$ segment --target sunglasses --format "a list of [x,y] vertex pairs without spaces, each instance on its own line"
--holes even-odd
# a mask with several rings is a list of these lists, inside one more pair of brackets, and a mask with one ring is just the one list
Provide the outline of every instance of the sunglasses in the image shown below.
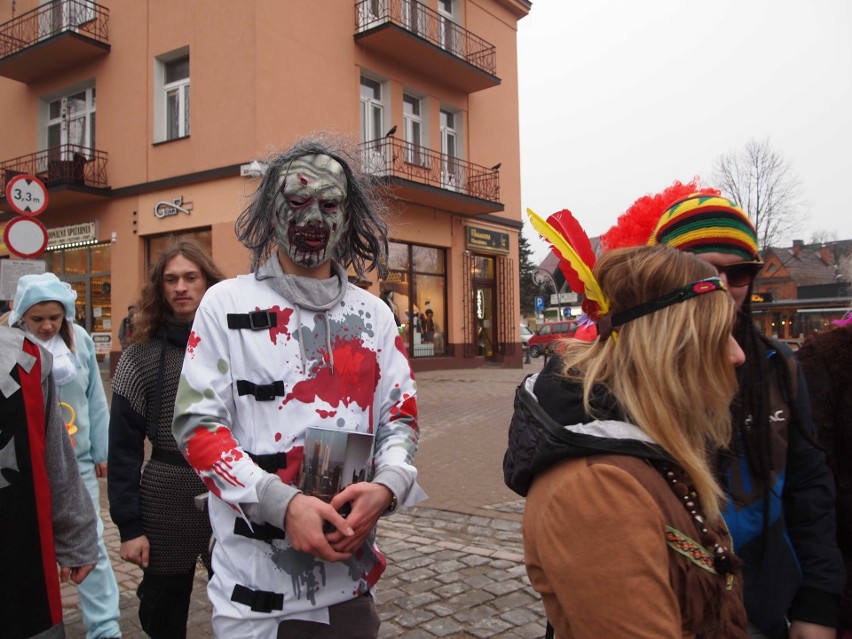
[[750,285],[763,267],[763,263],[757,262],[740,262],[726,265],[714,265],[720,275],[724,274],[726,278],[728,286],[733,287],[742,287]]

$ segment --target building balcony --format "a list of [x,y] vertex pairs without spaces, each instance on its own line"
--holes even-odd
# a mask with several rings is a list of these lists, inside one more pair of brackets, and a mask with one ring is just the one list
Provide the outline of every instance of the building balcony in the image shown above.
[[361,143],[363,168],[366,173],[386,180],[396,196],[403,200],[429,207],[445,210],[467,216],[495,213],[504,210],[500,197],[499,171],[495,168],[488,168],[391,137],[387,137]]
[[69,144],[51,148],[31,154],[0,162],[0,208],[6,211],[12,210],[5,197],[7,182],[17,175],[25,174],[37,177],[44,183],[50,197],[49,208],[57,208],[104,198],[110,194],[107,177],[107,152]]
[[109,52],[108,31],[109,10],[90,0],[53,0],[0,25],[0,75],[24,83],[30,83],[73,67]]
[[496,75],[496,47],[416,0],[358,0],[355,5],[355,39],[363,47],[433,77],[437,76],[453,88],[469,93],[497,86],[501,81]]

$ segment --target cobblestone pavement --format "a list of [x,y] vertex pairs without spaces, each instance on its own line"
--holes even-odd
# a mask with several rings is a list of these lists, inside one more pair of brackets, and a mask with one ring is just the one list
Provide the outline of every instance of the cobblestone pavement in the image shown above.
[[[502,486],[467,499],[454,500],[452,495],[466,493],[470,471],[480,466],[499,478],[499,456],[505,445],[505,431],[510,413],[514,386],[528,373],[541,369],[541,359],[520,369],[490,368],[422,373],[417,376],[422,439],[417,461],[422,483],[432,497],[420,507],[402,511],[379,522],[379,546],[388,558],[388,566],[377,587],[377,603],[382,622],[379,639],[474,639],[543,638],[545,621],[540,598],[531,588],[524,569],[520,529],[523,501]],[[115,526],[110,521],[102,483],[102,514],[105,524],[105,542],[110,551],[120,589],[121,625],[125,639],[145,639],[138,623],[136,590],[142,571],[118,558],[119,538]],[[493,452],[484,455],[479,450],[471,466],[455,464],[455,476],[442,464],[449,448],[466,433],[499,428],[502,439],[493,443]],[[187,635],[189,639],[212,638],[209,602],[206,595],[206,574],[200,569],[196,576]],[[65,585],[61,591],[68,639],[85,639],[75,586]],[[456,483],[456,491],[444,487]]]

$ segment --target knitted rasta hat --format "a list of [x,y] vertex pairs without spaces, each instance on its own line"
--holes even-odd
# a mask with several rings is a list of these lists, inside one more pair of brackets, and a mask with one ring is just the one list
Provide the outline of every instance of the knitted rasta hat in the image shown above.
[[662,214],[647,244],[663,244],[694,253],[717,252],[739,256],[745,261],[760,262],[755,227],[745,212],[738,206],[729,200],[720,196],[701,194],[692,194],[674,203]]
[[677,180],[660,192],[641,196],[623,213],[619,216],[616,224],[601,236],[601,245],[604,252],[615,248],[646,245],[663,212],[675,203],[691,195],[698,194],[717,196],[721,194],[719,190],[701,185],[700,178],[696,177],[685,183]]

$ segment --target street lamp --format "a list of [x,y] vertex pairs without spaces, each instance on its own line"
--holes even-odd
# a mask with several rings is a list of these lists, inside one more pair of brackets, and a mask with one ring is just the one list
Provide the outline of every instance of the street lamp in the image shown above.
[[535,282],[540,285],[548,283],[552,286],[556,296],[556,301],[558,312],[558,319],[562,319],[562,310],[560,302],[560,297],[558,288],[552,274],[547,270],[539,267],[534,269],[532,274]]

